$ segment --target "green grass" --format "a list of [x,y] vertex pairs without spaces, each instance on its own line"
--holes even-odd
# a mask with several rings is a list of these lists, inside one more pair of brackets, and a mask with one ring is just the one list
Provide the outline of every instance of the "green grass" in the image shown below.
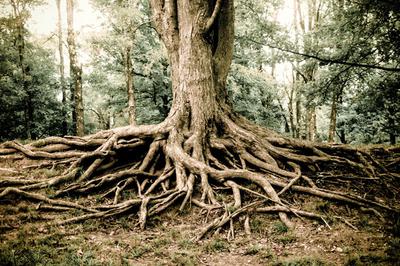
[[260,234],[264,233],[267,227],[265,220],[261,217],[257,216],[255,216],[251,219],[250,220],[250,226],[251,232],[257,233]]
[[355,266],[374,265],[376,266],[381,265],[398,265],[398,261],[392,261],[392,262],[388,264],[388,259],[381,256],[372,254],[368,254],[359,256],[360,255],[355,254],[349,258],[345,264],[345,266]]
[[400,262],[400,238],[395,238],[391,240],[390,240],[388,244],[388,246],[386,250],[386,254],[389,260],[395,262]]
[[178,244],[179,247],[185,249],[191,249],[195,247],[196,246],[194,242],[192,240],[188,239],[183,239],[179,241]]
[[95,256],[96,250],[80,250],[79,248],[82,242],[82,239],[69,240],[65,239],[63,235],[58,232],[53,230],[53,228],[49,228],[50,234],[43,236],[37,235],[37,231],[34,227],[28,230],[20,230],[17,234],[16,238],[5,243],[0,246],[0,265],[73,265],[100,265]]
[[278,234],[282,234],[288,232],[288,230],[289,230],[287,226],[280,221],[278,221],[273,224],[273,231]]
[[128,255],[129,258],[133,258],[136,259],[141,257],[145,254],[151,251],[151,247],[145,244],[141,244],[143,245],[136,246],[131,249]]
[[215,253],[220,252],[229,251],[229,243],[225,240],[220,238],[216,238],[214,239],[213,239],[204,246],[204,250],[208,253]]
[[248,247],[247,248],[244,253],[244,255],[255,255],[259,253],[263,250],[262,246],[255,244],[257,245],[252,245]]
[[303,258],[298,258],[282,261],[275,263],[274,266],[321,266],[330,265],[322,261],[317,258],[311,257],[301,257]]
[[191,266],[198,265],[199,263],[198,259],[196,258],[195,254],[194,254],[187,252],[176,252],[170,255],[171,263],[172,261],[173,265],[186,266]]
[[281,243],[285,245],[295,242],[297,238],[295,238],[297,237],[291,234],[286,234],[282,236],[281,236],[276,239],[276,241]]

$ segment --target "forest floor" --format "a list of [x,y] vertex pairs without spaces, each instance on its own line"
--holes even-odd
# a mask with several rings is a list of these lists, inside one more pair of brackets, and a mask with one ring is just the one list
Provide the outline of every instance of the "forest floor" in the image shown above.
[[[137,214],[111,218],[87,220],[81,223],[58,226],[48,224],[55,219],[64,219],[80,214],[80,211],[60,212],[51,211],[45,212],[37,210],[38,203],[12,198],[0,200],[0,265],[400,265],[400,217],[389,218],[384,221],[373,213],[367,213],[346,204],[327,202],[315,197],[293,194],[292,202],[306,210],[324,213],[331,218],[326,222],[296,218],[292,218],[296,226],[294,230],[289,230],[273,215],[268,214],[251,216],[250,225],[252,236],[245,235],[243,228],[243,221],[236,221],[234,225],[236,234],[234,240],[228,240],[225,228],[217,232],[196,243],[191,240],[205,224],[213,219],[213,214],[205,215],[195,206],[181,214],[173,208],[159,216],[150,219],[146,230],[141,231],[137,223]],[[43,170],[20,171],[25,165],[26,161],[22,160],[16,164],[0,163],[0,169],[9,168],[17,169],[20,176],[22,172],[24,177],[37,178],[56,175],[61,170]],[[83,204],[100,200],[94,196],[76,199]],[[397,209],[400,203],[392,202]]]

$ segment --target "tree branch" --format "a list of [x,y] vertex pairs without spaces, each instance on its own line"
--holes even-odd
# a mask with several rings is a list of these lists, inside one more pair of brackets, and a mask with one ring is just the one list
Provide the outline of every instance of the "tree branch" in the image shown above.
[[[316,55],[312,55],[294,51],[280,47],[275,46],[268,44],[263,44],[271,48],[280,50],[281,51],[293,54],[302,56],[304,57],[316,59],[316,60],[330,64],[340,64],[355,67],[360,67],[365,68],[376,69],[393,72],[400,72],[400,68],[395,68],[387,67],[376,65],[364,64],[360,63],[343,61],[338,59],[324,58],[320,57]],[[250,41],[254,42],[258,44],[262,44],[256,41],[252,40]]]
[[264,45],[270,47],[270,48],[293,54],[302,56],[308,58],[312,58],[322,62],[324,62],[328,64],[338,64],[345,65],[353,67],[359,67],[364,68],[377,69],[392,72],[400,72],[400,68],[396,67],[392,68],[393,67],[386,67],[378,65],[365,64],[353,62],[349,62],[338,59],[326,58],[320,57],[320,56],[303,53],[287,49],[258,41],[248,38],[244,37],[245,40],[252,42],[259,45]]
[[208,20],[204,30],[204,32],[208,32],[211,28],[215,21],[221,9],[221,5],[223,0],[217,0],[217,1],[214,8],[213,12],[211,16]]

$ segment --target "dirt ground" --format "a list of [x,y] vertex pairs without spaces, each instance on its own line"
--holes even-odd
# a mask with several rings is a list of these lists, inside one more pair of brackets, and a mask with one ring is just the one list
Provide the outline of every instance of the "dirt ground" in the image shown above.
[[[234,239],[227,239],[227,228],[209,234],[199,242],[193,242],[193,238],[213,217],[213,213],[207,215],[195,206],[182,213],[173,208],[159,216],[151,218],[145,231],[140,231],[135,214],[105,219],[88,220],[82,223],[61,226],[51,225],[52,221],[82,214],[76,210],[67,212],[39,211],[37,202],[32,202],[16,197],[10,197],[0,200],[0,265],[230,265],[390,265],[400,265],[400,218],[395,216],[388,216],[385,220],[373,213],[360,210],[359,208],[332,202],[326,202],[314,197],[293,194],[293,202],[304,209],[326,214],[329,218],[326,222],[292,217],[296,225],[295,230],[288,230],[275,215],[267,214],[250,215],[251,236],[245,235],[243,228],[244,221],[240,219],[235,220],[234,225],[236,234]],[[24,177],[36,178],[58,174],[54,170],[42,171],[32,171]],[[86,202],[99,200],[94,196],[87,196]],[[11,167],[6,164],[0,164],[0,168]]]
[[[196,207],[187,213],[179,215],[172,210],[161,217],[153,218],[146,231],[140,231],[136,225],[135,215],[126,216],[113,219],[89,220],[84,223],[64,226],[50,226],[47,222],[56,217],[60,219],[60,214],[38,213],[34,205],[23,202],[17,205],[1,204],[0,224],[1,228],[0,265],[7,265],[395,265],[399,265],[399,240],[385,227],[385,223],[369,214],[364,214],[359,218],[348,221],[349,225],[339,220],[329,221],[330,227],[318,221],[294,219],[297,228],[290,232],[276,217],[269,215],[259,215],[251,217],[251,228],[253,233],[249,238],[240,227],[241,221],[235,223],[237,234],[233,240],[227,240],[227,232],[222,230],[197,243],[191,240],[205,223],[204,217]],[[309,203],[314,204],[321,203],[317,200]]]

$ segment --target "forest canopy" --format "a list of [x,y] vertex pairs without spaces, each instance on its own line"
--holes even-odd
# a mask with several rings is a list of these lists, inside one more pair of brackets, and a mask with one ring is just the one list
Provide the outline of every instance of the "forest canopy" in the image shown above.
[[[400,12],[396,1],[385,0],[339,1],[296,0],[292,1],[239,1],[235,2],[235,37],[233,62],[229,73],[227,87],[235,111],[258,124],[295,138],[342,143],[396,143],[399,134],[400,54]],[[166,52],[151,21],[148,1],[111,1],[93,0],[88,2],[75,0],[75,24],[76,59],[81,75],[83,109],[81,113],[85,134],[129,124],[149,124],[161,122],[168,114],[172,99],[169,61]],[[37,139],[47,136],[76,134],[74,68],[70,66],[66,6],[61,6],[61,30],[57,29],[57,8],[54,1],[10,0],[1,2],[0,60],[0,140],[25,139]],[[45,16],[55,19],[44,28],[40,19]],[[85,25],[84,16],[92,18],[92,25]],[[64,64],[63,72],[61,79],[60,64]]]

